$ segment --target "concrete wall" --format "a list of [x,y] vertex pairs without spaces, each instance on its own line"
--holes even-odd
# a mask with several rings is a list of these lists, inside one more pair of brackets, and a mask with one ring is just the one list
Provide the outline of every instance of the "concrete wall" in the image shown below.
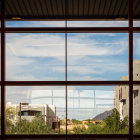
[[123,121],[124,117],[128,116],[129,118],[129,108],[128,110],[129,106],[129,91],[128,93],[129,89],[128,91],[128,86],[118,86],[114,88],[115,97],[114,95],[115,100],[114,105],[116,109],[117,109],[120,114],[121,121],[122,119]]
[[134,90],[133,95],[133,122],[137,121],[135,120],[140,120],[140,86],[134,86],[133,89]]
[[[118,86],[114,88],[114,96],[115,94],[114,98],[115,98],[114,104],[115,108],[119,111],[121,119],[123,120],[125,116],[128,116],[129,118],[129,86],[125,86],[125,85],[123,86]],[[133,121],[135,124],[136,120],[140,120],[140,85],[138,86],[134,86],[133,89]],[[133,63],[133,79],[136,81],[140,80],[140,60],[135,60]],[[129,80],[129,76],[122,76],[120,80],[123,81]],[[137,95],[137,96],[134,95],[138,94]]]

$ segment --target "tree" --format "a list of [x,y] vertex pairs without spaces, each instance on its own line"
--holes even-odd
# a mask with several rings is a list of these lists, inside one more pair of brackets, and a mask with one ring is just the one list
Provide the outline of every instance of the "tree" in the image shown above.
[[6,132],[7,134],[14,133],[15,132],[14,123],[14,118],[16,115],[16,109],[13,107],[7,107],[6,110],[6,120],[5,118]]
[[76,127],[75,127],[71,130],[75,133],[73,134],[84,134],[86,130],[86,129],[83,125],[82,127],[78,126]]
[[120,128],[120,115],[118,111],[116,110],[118,109],[114,109],[112,114],[109,116],[104,120],[106,124],[105,127],[106,129],[104,130],[108,133],[114,133],[112,134],[117,133],[118,133]]
[[120,122],[120,129],[126,129],[124,128],[128,127],[128,116],[127,116],[122,120]]
[[[33,119],[31,122],[25,119],[22,119],[21,124],[21,134],[45,134],[54,133],[54,132],[49,125],[48,123],[47,125],[44,119],[45,118],[42,118],[37,114]],[[17,122],[15,128],[16,126],[16,131],[18,134],[19,130],[19,122]]]

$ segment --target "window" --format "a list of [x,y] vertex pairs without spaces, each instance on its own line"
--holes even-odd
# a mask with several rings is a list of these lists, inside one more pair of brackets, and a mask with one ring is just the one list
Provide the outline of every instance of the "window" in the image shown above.
[[136,98],[138,95],[138,90],[135,90],[133,94],[134,94],[134,98]]
[[[41,111],[36,111],[28,110],[26,111],[21,111],[21,116],[31,116],[42,115]],[[20,112],[18,112],[18,116],[20,116]]]
[[71,139],[80,138],[84,139],[103,138],[129,139],[140,138],[139,119],[139,100],[138,87],[140,83],[139,74],[139,31],[140,33],[139,23],[140,15],[139,17],[140,2],[137,0],[122,0],[116,1],[104,0],[100,1],[92,0],[38,0],[8,1],[1,0],[1,49],[1,74],[0,78],[1,94],[1,133],[0,138],[5,140],[10,138],[17,139],[23,138],[26,139],[36,138],[43,139]]

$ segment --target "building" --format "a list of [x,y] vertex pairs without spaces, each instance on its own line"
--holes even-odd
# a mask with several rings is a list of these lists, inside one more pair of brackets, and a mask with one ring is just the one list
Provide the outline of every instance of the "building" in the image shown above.
[[17,114],[14,118],[14,120],[12,121],[17,122],[20,120],[20,116],[21,114],[21,119],[25,119],[29,121],[32,121],[34,117],[38,114],[39,115],[45,119],[45,122],[49,123],[51,126],[52,128],[53,122],[58,121],[58,117],[56,115],[56,107],[54,105],[40,104],[26,104],[28,103],[24,104],[26,103],[14,104],[9,103],[5,106],[8,108],[8,107],[12,107],[16,110]]
[[[124,118],[124,117],[128,116],[129,118],[129,86],[122,85],[120,86],[116,86],[114,89],[114,99],[115,97],[114,104],[115,108],[119,111],[120,115],[120,119],[123,120]],[[133,89],[133,121],[135,124],[136,120],[140,120],[140,86],[134,86]],[[134,60],[133,65],[134,70],[133,71],[133,78],[135,81],[140,80],[140,60]],[[129,80],[129,77],[127,76],[122,76],[120,80],[125,81],[125,80]]]

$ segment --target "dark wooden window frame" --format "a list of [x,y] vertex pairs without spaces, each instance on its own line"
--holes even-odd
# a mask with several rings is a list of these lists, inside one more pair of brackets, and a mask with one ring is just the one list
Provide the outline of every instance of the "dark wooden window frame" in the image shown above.
[[[133,85],[139,85],[140,81],[133,81],[133,33],[136,32],[140,32],[140,27],[133,27],[133,0],[129,0],[129,11],[128,15],[129,25],[128,27],[80,27],[76,28],[72,27],[67,27],[67,21],[68,17],[67,10],[67,4],[68,4],[67,0],[66,0],[65,4],[66,2],[65,27],[63,28],[51,27],[35,28],[29,27],[31,28],[25,27],[27,28],[11,28],[5,27],[5,0],[1,0],[1,29],[0,27],[1,33],[1,79],[0,83],[1,89],[1,133],[0,138],[6,140],[4,139],[15,138],[13,139],[37,138],[41,139],[42,138],[91,138],[128,138],[126,139],[140,138],[140,135],[134,135],[133,132]],[[67,86],[80,86],[101,85],[129,85],[129,93],[130,91],[129,98],[129,134],[82,134],[74,135],[76,134],[71,135],[67,134],[67,131],[66,131],[66,135],[62,134],[56,135],[49,135],[47,134],[43,135],[37,134],[39,135],[9,135],[5,134],[5,87],[8,86],[57,86],[65,86],[66,88],[66,119],[67,117]],[[129,81],[68,81],[67,78],[67,33],[80,33],[80,32],[84,33],[86,32],[90,33],[91,32],[109,32],[107,33],[114,32],[118,32],[122,33],[125,32],[129,33]],[[65,33],[65,81],[6,81],[5,78],[5,33],[55,33]],[[66,130],[67,130],[67,123],[66,125]]]

